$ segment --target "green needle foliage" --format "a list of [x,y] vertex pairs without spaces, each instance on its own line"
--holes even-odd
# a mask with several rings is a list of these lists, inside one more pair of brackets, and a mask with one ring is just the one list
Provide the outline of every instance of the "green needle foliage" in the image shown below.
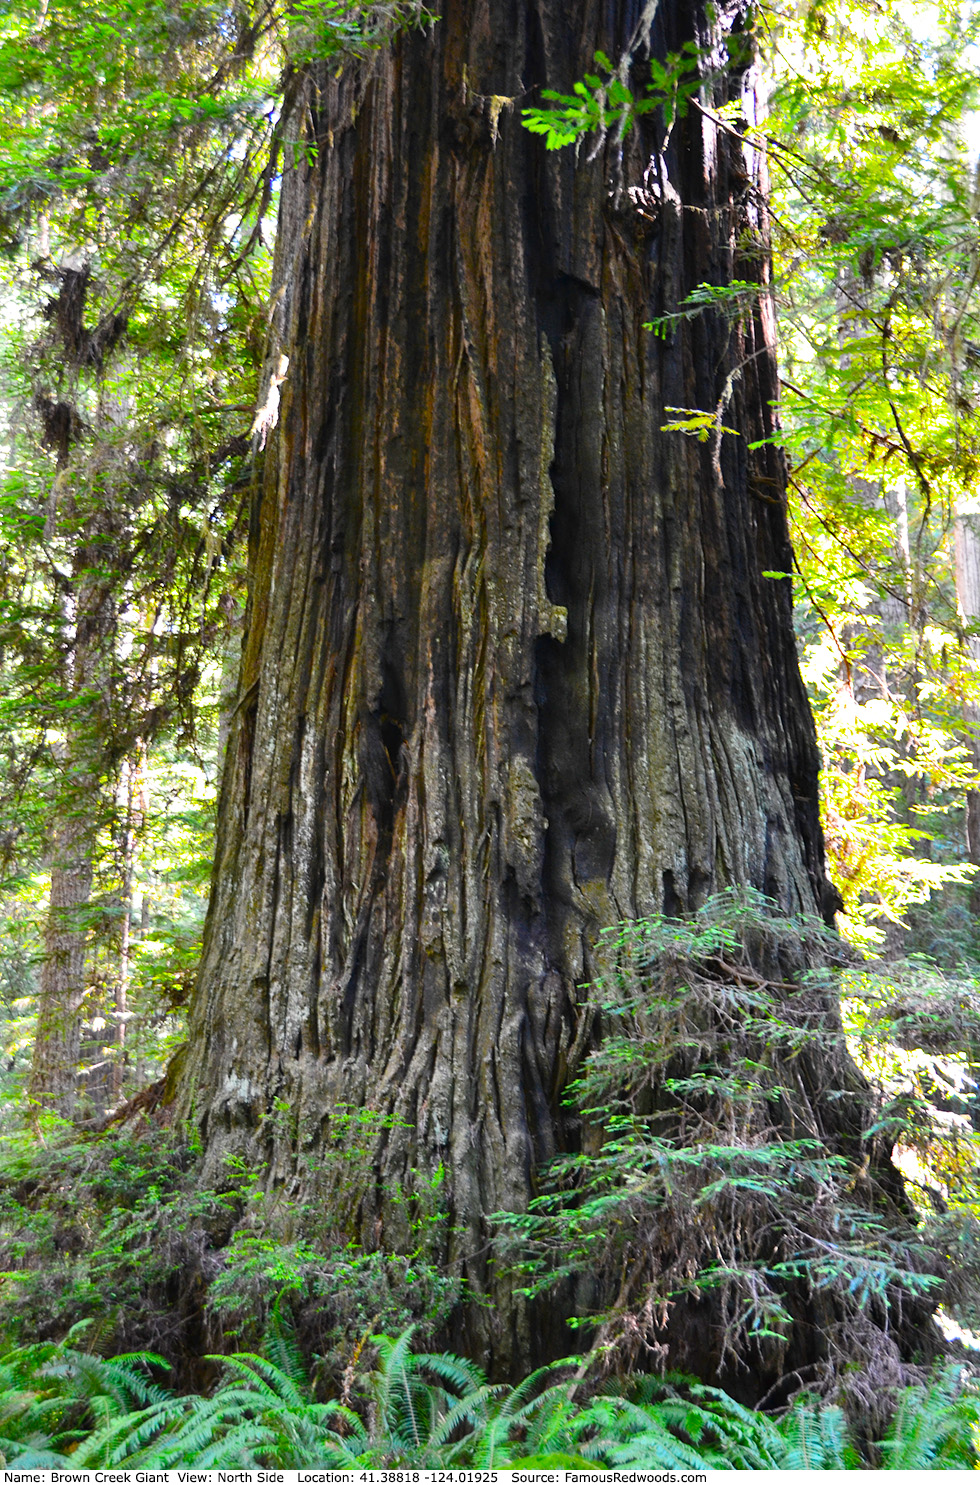
[[977,16],[946,4],[886,6],[857,18],[843,5],[819,3],[795,15],[769,13],[763,42],[774,77],[769,122],[776,294],[780,303],[783,435],[791,466],[793,536],[799,567],[799,618],[807,673],[825,756],[824,819],[834,874],[844,897],[847,933],[857,942],[880,943],[882,922],[899,922],[911,904],[957,879],[961,811],[977,765],[969,715],[977,694],[970,612],[954,553],[954,528],[972,506],[980,450],[975,355],[978,243],[969,124],[976,105],[978,74],[969,63]]
[[[956,584],[953,527],[975,513],[979,451],[980,239],[969,133],[980,86],[972,58],[979,19],[974,11],[939,0],[855,8],[848,0],[810,0],[802,6],[762,5],[739,53],[722,62],[691,47],[652,65],[633,54],[596,57],[596,72],[524,112],[524,123],[553,149],[625,135],[640,115],[654,115],[662,141],[644,180],[620,183],[638,211],[655,222],[668,190],[668,146],[677,121],[695,110],[766,158],[772,184],[759,251],[774,253],[771,282],[700,284],[677,310],[650,323],[650,333],[668,339],[679,321],[705,316],[729,320],[756,312],[760,294],[776,309],[783,394],[781,442],[788,455],[800,639],[824,757],[823,816],[833,877],[843,895],[846,936],[870,949],[920,901],[969,880],[960,833],[965,797],[976,779],[976,617]],[[766,101],[744,99],[717,112],[708,105],[718,66],[741,67],[750,48],[760,57]],[[722,401],[716,407],[673,409],[664,431],[700,439],[739,435],[724,425]]]
[[838,1103],[861,1089],[856,1070],[841,1049],[831,970],[807,972],[817,955],[840,961],[841,947],[818,923],[783,918],[760,896],[729,893],[712,900],[689,922],[658,918],[623,925],[605,936],[606,974],[589,989],[607,1030],[568,1095],[582,1116],[583,1150],[553,1162],[544,1191],[527,1213],[501,1217],[500,1256],[522,1274],[529,1296],[589,1273],[608,1297],[581,1321],[596,1327],[594,1343],[607,1368],[629,1370],[640,1355],[661,1344],[677,1301],[715,1297],[720,1338],[712,1364],[721,1372],[728,1358],[779,1358],[793,1333],[794,1293],[820,1294],[827,1340],[824,1389],[857,1388],[870,1409],[894,1366],[886,1341],[876,1346],[866,1315],[874,1313],[884,1334],[906,1300],[939,1291],[940,1281],[922,1238],[883,1193],[867,1200],[869,1168],[886,1153],[877,1127],[842,1142],[833,1129],[834,1104],[821,1104],[819,1090],[834,1087]]
[[[293,104],[298,68],[312,58],[364,55],[428,16],[418,0],[283,0],[190,4],[14,0],[0,17],[0,293],[0,412],[5,444],[0,481],[0,915],[43,917],[48,867],[74,881],[71,910],[33,939],[27,990],[10,1021],[27,1016],[57,928],[72,935],[85,978],[42,1007],[32,1095],[64,1115],[73,1112],[78,1031],[83,1065],[82,1110],[98,1115],[161,1072],[176,1039],[199,941],[213,841],[213,805],[220,759],[219,713],[235,683],[244,593],[242,542],[264,443],[255,408],[267,402],[279,351],[268,339],[272,245],[279,178],[297,145]],[[46,1055],[58,1074],[44,1079]]]

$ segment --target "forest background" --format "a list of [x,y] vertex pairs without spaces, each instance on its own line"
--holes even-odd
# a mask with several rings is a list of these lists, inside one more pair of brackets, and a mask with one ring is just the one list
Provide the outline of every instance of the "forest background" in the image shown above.
[[[153,1132],[130,1138],[181,1041],[206,910],[219,770],[236,699],[249,511],[286,368],[269,347],[272,254],[280,174],[298,148],[289,101],[301,68],[314,57],[344,63],[386,44],[399,27],[436,24],[420,5],[271,0],[255,8],[223,3],[18,3],[5,8],[0,35],[0,274],[3,280],[0,631],[0,1108],[8,1341],[62,1340],[73,1324],[95,1322],[89,1351],[113,1349],[132,1273],[120,1278],[121,1253],[149,1254],[185,1331],[169,1355],[194,1383],[187,1315],[196,1315],[198,1352],[273,1338],[288,1373],[288,1307],[325,1282],[322,1253],[260,1217],[265,1198],[252,1172],[230,1171],[227,1191],[197,1197],[222,1258],[203,1305],[176,1287],[148,1207],[138,1233],[119,1216],[139,1189],[169,1200],[186,1173]],[[756,10],[753,28],[766,104],[756,119],[729,118],[768,159],[773,263],[771,298],[778,336],[795,571],[766,577],[793,586],[799,652],[822,747],[822,815],[842,937],[854,948],[838,978],[852,1051],[872,1081],[914,1203],[959,1277],[944,1299],[950,1333],[977,1320],[980,1092],[980,161],[980,17],[969,6],[811,2]],[[543,147],[586,150],[654,105],[669,119],[698,104],[705,60],[691,51],[653,73],[649,97],[633,95],[608,57],[559,97],[491,100],[491,109],[519,108]],[[350,1313],[321,1346],[335,1372],[362,1335],[418,1319],[404,1295],[423,1272],[431,1333],[455,1298],[444,1275],[351,1254]],[[739,317],[758,284],[704,285],[648,328],[653,337],[708,311]],[[672,436],[706,441],[725,423],[725,399],[717,407],[670,409]],[[84,1144],[125,1106],[122,1144]],[[352,1110],[341,1161],[357,1167],[359,1114]],[[655,210],[652,182],[630,190],[637,214]],[[70,1189],[77,1221],[59,1228],[52,1210]],[[379,1368],[405,1366],[404,1347]]]

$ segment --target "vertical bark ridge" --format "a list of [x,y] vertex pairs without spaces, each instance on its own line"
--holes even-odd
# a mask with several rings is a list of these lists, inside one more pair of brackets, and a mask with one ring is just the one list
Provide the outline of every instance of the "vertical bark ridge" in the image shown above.
[[[761,230],[746,190],[750,164],[693,113],[667,151],[669,182],[652,223],[639,218],[622,186],[639,180],[660,142],[652,120],[597,154],[549,156],[520,126],[519,110],[540,86],[565,87],[590,66],[596,48],[617,54],[640,18],[634,0],[582,4],[573,26],[559,0],[478,0],[371,61],[307,81],[318,155],[299,150],[283,186],[278,337],[291,362],[252,537],[252,586],[235,741],[228,751],[216,874],[185,1081],[185,1101],[204,1123],[211,1162],[253,1140],[278,1097],[296,1123],[274,1152],[279,1176],[321,1149],[337,1104],[362,1104],[399,1118],[378,1147],[379,1191],[365,1195],[365,1230],[384,1216],[386,1242],[397,1243],[404,1214],[384,1202],[383,1184],[444,1163],[451,1222],[448,1258],[496,1303],[473,1323],[502,1367],[534,1351],[522,1308],[488,1266],[486,1214],[526,1205],[539,1166],[567,1140],[559,1096],[589,1032],[579,995],[596,930],[619,917],[686,910],[733,882],[765,889],[789,910],[814,910],[823,878],[812,726],[796,667],[788,588],[760,575],[789,565],[779,455],[747,446],[772,430],[771,328],[760,309],[735,324],[713,313],[654,337],[643,326],[698,284],[764,274],[761,249],[741,263],[739,240]],[[709,29],[701,5],[663,0],[652,39],[659,53]],[[672,407],[716,409],[738,431],[701,442],[661,431]]]

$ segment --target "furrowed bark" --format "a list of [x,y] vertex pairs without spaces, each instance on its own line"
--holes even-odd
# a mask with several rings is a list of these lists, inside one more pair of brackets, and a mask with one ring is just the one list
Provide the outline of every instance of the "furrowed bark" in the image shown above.
[[[518,1370],[554,1339],[529,1335],[526,1311],[488,1262],[488,1213],[526,1207],[541,1165],[571,1138],[560,1094],[593,1031],[578,987],[592,975],[591,943],[603,924],[656,911],[685,913],[728,884],[753,885],[791,911],[816,912],[828,901],[817,809],[817,747],[794,652],[790,584],[762,574],[790,571],[782,458],[772,443],[776,385],[757,154],[694,107],[670,134],[649,115],[622,142],[549,154],[519,120],[542,86],[568,90],[601,49],[618,58],[642,19],[634,0],[470,0],[369,61],[311,73],[293,119],[301,136],[283,184],[273,362],[290,358],[251,535],[251,591],[238,702],[230,730],[212,903],[180,1099],[202,1124],[212,1173],[230,1151],[272,1156],[273,1178],[285,1179],[322,1147],[339,1103],[401,1116],[378,1148],[378,1190],[364,1197],[363,1230],[393,1247],[406,1238],[403,1210],[384,1202],[385,1184],[445,1165],[451,1232],[445,1257],[494,1305],[471,1318],[471,1333],[500,1370]],[[747,19],[738,5],[710,24],[706,5],[664,0],[637,42],[633,80],[642,88],[647,44],[659,58],[692,39],[720,66]],[[739,315],[710,311],[650,333],[697,285],[760,284]],[[712,413],[705,440],[662,430],[679,408]],[[746,78],[736,64],[715,83],[715,101],[737,96]]]
[[[94,878],[93,856],[101,799],[98,741],[91,736],[91,719],[67,735],[62,762],[64,778],[59,814],[52,831],[50,896],[44,928],[44,954],[38,991],[38,1017],[27,1098],[34,1110],[47,1110],[69,1119],[75,1111],[81,1050],[88,928],[86,917]],[[104,667],[104,644],[112,628],[114,613],[110,587],[96,574],[100,547],[106,536],[103,520],[95,518],[80,545],[75,560],[74,621],[71,650],[70,693],[76,702],[84,702],[97,687]]]

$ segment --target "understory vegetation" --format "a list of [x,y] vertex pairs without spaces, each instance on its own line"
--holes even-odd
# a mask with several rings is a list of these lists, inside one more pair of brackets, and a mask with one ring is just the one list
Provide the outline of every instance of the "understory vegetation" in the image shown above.
[[[976,1327],[980,1269],[974,1078],[980,1039],[980,986],[917,961],[872,968],[817,921],[781,918],[765,898],[727,892],[689,922],[665,918],[621,925],[602,938],[605,971],[589,992],[610,1026],[567,1095],[582,1117],[581,1151],[557,1160],[529,1214],[498,1214],[498,1259],[534,1299],[584,1274],[620,1274],[613,1304],[600,1311],[588,1294],[579,1323],[584,1352],[511,1388],[489,1383],[474,1363],[422,1348],[450,1337],[460,1287],[441,1263],[447,1221],[438,1178],[402,1193],[414,1246],[397,1254],[363,1244],[357,1215],[373,1184],[373,1150],[385,1131],[368,1109],[348,1111],[303,1203],[234,1161],[220,1190],[202,1186],[200,1147],[166,1119],[166,1105],[126,1107],[127,1124],[86,1133],[48,1115],[32,1129],[9,1131],[0,1148],[4,1452],[9,1462],[142,1465],[219,1464],[503,1467],[546,1458],[665,1468],[962,1468],[977,1462],[978,1393],[968,1350],[936,1333],[912,1368],[897,1343],[909,1315],[939,1306],[947,1331]],[[672,1312],[690,1300],[716,1302],[724,1319],[714,1370],[731,1378],[731,1395],[685,1376],[642,1376],[667,1352]],[[772,1075],[790,1047],[805,1082],[818,1070],[833,1089],[826,1129],[813,1125],[811,1103]],[[826,1346],[805,1368],[787,1352],[795,1307],[819,1297]],[[847,1156],[829,1150],[863,1081],[859,1066],[877,1091],[868,1126],[854,1128]],[[773,1366],[783,1379],[759,1411],[737,1403],[739,1370]],[[893,1148],[906,1175],[905,1189],[877,1185],[873,1163]],[[840,999],[855,1067],[827,1024],[827,1005]],[[794,1107],[802,1125],[786,1138]]]
[[778,1420],[741,1406],[725,1393],[684,1377],[643,1378],[629,1389],[593,1392],[568,1377],[578,1362],[556,1363],[513,1387],[489,1384],[477,1366],[454,1355],[415,1349],[411,1328],[396,1337],[370,1336],[370,1362],[349,1371],[342,1398],[320,1403],[292,1338],[275,1314],[264,1354],[217,1358],[221,1377],[209,1396],[174,1397],[148,1377],[161,1358],[140,1352],[105,1361],[66,1342],[21,1348],[0,1358],[0,1446],[6,1463],[23,1468],[168,1468],[189,1463],[201,1468],[265,1467],[519,1469],[962,1469],[975,1467],[980,1394],[951,1367],[898,1394],[891,1426],[875,1441],[858,1435],[842,1411],[801,1394]]

